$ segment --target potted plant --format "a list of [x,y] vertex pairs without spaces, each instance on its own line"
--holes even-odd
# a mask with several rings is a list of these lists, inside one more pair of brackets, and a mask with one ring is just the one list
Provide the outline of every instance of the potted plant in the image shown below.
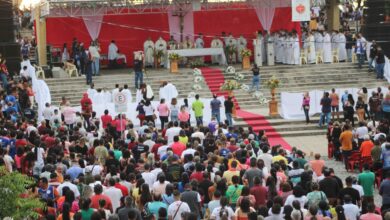
[[154,50],[154,57],[155,67],[158,68],[160,67],[161,63],[161,59],[164,55],[164,51],[162,50]]
[[233,91],[241,88],[241,84],[237,81],[235,80],[225,80],[225,82],[221,85],[220,90],[223,91],[227,91],[229,95],[229,96],[233,97],[234,96]]
[[242,67],[245,71],[246,70],[250,69],[251,65],[250,67],[250,57],[252,54],[251,50],[244,48],[246,49],[244,49],[240,51],[240,55],[242,56]]
[[180,58],[179,54],[175,53],[171,53],[170,55],[169,53],[170,68],[170,72],[173,73],[178,73],[178,62]]
[[277,101],[275,100],[275,96],[276,88],[278,88],[281,81],[274,76],[273,76],[266,82],[266,86],[271,89],[271,101],[269,101],[269,112],[270,116],[277,116],[278,114],[278,110]]

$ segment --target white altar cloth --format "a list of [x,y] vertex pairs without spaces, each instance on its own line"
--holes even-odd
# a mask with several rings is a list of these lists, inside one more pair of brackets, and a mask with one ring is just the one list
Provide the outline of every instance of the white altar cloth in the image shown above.
[[[219,65],[226,65],[227,63],[225,54],[223,48],[194,48],[192,49],[188,49],[172,50],[168,50],[167,55],[169,57],[170,54],[175,53],[182,57],[190,57],[201,56],[205,56],[209,55],[218,56]],[[165,67],[166,66],[168,70],[170,67],[170,63],[168,58]]]

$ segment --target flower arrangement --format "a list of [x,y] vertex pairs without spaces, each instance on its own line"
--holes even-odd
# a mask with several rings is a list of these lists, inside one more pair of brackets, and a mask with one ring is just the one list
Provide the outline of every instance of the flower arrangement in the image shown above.
[[169,60],[174,61],[176,61],[180,59],[180,55],[176,53],[173,53],[169,54]]
[[244,84],[242,84],[240,89],[244,91],[249,92],[250,88],[248,85]]
[[244,48],[246,49],[244,49],[240,51],[240,55],[243,57],[250,57],[252,55],[252,51],[248,49]]
[[162,50],[154,50],[154,57],[159,58],[163,57],[164,55],[164,51]]
[[264,96],[264,94],[258,91],[254,93],[253,92],[253,96],[252,94],[253,98],[254,98],[261,104],[266,104],[270,101]]
[[199,83],[204,81],[204,80],[202,76],[195,76],[194,81],[195,83]]
[[202,76],[202,71],[200,69],[196,68],[194,68],[192,74],[193,72],[193,76]]
[[192,87],[193,90],[197,91],[202,89],[201,85],[197,84],[194,84]]
[[206,65],[201,61],[203,60],[198,59],[194,59],[190,61],[190,66],[194,68],[198,67],[202,67]]
[[227,80],[221,85],[220,90],[223,91],[231,91],[236,90],[241,88],[241,84],[235,80]]
[[266,82],[266,86],[271,89],[274,89],[279,87],[280,82],[279,78],[278,80],[275,76],[273,76]]
[[238,81],[242,81],[244,79],[244,75],[240,73],[236,73],[234,77],[234,79]]
[[228,66],[226,70],[224,71],[229,74],[234,74],[236,71],[234,67],[232,66]]

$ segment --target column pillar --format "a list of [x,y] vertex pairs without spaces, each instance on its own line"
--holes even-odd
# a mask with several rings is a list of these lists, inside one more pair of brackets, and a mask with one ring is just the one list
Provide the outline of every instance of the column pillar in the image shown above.
[[35,22],[36,30],[35,28],[36,35],[38,54],[39,66],[43,66],[47,65],[47,53],[46,49],[47,45],[46,38],[46,21],[45,17],[40,18],[41,13],[40,6],[35,7],[35,19],[34,17]]
[[330,0],[329,8],[327,10],[328,25],[328,29],[329,31],[334,30],[339,30],[340,28],[340,11],[338,7],[338,0]]

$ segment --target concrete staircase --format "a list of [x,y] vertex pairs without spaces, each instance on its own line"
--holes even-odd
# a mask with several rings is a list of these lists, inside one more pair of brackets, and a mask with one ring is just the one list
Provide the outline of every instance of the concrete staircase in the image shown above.
[[[347,63],[342,63],[338,64],[329,64],[294,66],[283,65],[270,67],[261,67],[261,92],[268,98],[270,98],[270,91],[264,85],[267,80],[274,75],[281,80],[281,87],[276,91],[301,92],[308,91],[316,89],[329,91],[331,88],[368,87],[386,86],[388,82],[376,80],[374,73],[368,73],[366,69],[358,69],[355,64]],[[190,92],[192,92],[193,80],[192,69],[180,69],[180,74],[172,74],[163,68],[158,70],[148,70],[144,77],[144,81],[151,85],[156,96],[158,97],[159,87],[162,81],[168,81],[173,83],[177,88],[179,92],[179,98],[187,97]],[[83,93],[88,89],[83,76],[78,78],[52,79],[45,79],[51,91],[52,100],[55,105],[58,105],[62,96],[68,97],[72,105],[78,105]],[[311,122],[308,126],[303,120],[285,120],[279,117],[274,118],[266,117],[278,132],[283,136],[298,136],[321,135],[326,133],[326,128],[317,128],[317,123],[319,119],[319,114],[311,118]],[[122,69],[118,70],[105,70],[101,71],[102,75],[94,78],[95,88],[105,88],[112,90],[115,84],[123,85],[128,84],[134,96],[135,92],[134,83],[134,72],[128,69]],[[268,114],[268,106],[259,104],[248,92],[239,90],[234,92],[236,98],[241,108],[256,113],[266,115]],[[245,77],[243,83],[251,86],[251,81],[252,75],[250,71],[241,71],[240,66],[236,65],[236,70],[242,73]],[[206,84],[202,83],[202,89],[196,92],[202,97],[211,97],[212,95]],[[253,117],[255,131],[260,129],[263,122]],[[245,127],[248,125],[241,119],[236,119],[236,125]],[[224,73],[225,79],[232,79],[234,74]],[[267,136],[273,136],[273,132],[268,132]],[[280,101],[279,93],[276,100]]]

